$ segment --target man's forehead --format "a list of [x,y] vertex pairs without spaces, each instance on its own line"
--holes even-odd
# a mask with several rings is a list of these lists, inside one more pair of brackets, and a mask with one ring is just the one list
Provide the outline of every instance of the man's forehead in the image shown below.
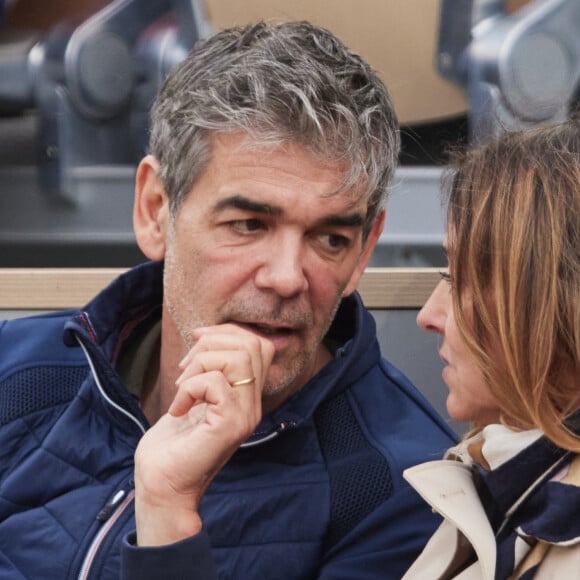
[[286,175],[281,180],[281,174],[286,174],[290,182],[294,178],[315,184],[325,183],[323,188],[314,188],[317,195],[330,200],[336,197],[346,210],[354,211],[367,206],[367,194],[366,183],[353,184],[349,182],[351,176],[350,165],[343,161],[330,160],[313,152],[298,142],[286,141],[282,142],[258,135],[250,135],[241,131],[228,133],[212,133],[211,138],[212,146],[210,163],[217,174],[227,171],[233,176],[246,178],[254,172],[257,178],[267,182],[268,174],[272,174],[273,188],[277,183],[283,188]]
[[[293,139],[289,136],[269,134],[257,132],[251,133],[240,131],[220,132],[213,130],[210,134],[210,150],[217,148],[228,151],[233,155],[249,154],[255,157],[261,157],[265,159],[280,153],[290,157],[302,157],[309,158],[311,162],[326,168],[331,168],[341,175],[345,177],[352,173],[352,162],[344,152],[336,150],[330,146],[326,147],[322,146],[314,147],[312,143],[305,143],[299,140]],[[364,181],[364,177],[361,173],[360,182]]]

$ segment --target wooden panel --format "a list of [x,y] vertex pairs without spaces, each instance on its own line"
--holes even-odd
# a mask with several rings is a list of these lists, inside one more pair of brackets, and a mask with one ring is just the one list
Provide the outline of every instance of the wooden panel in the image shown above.
[[368,268],[365,272],[359,285],[359,290],[367,307],[372,309],[420,308],[425,302],[438,282],[441,278],[439,268]]
[[61,309],[82,306],[119,274],[124,269],[109,268],[7,268],[0,270],[0,309],[9,310],[40,310]]
[[[9,268],[0,270],[0,310],[48,310],[82,306],[124,270],[117,268]],[[359,289],[367,306],[374,309],[399,308],[416,308],[422,305],[439,279],[438,268],[368,268],[363,277]]]

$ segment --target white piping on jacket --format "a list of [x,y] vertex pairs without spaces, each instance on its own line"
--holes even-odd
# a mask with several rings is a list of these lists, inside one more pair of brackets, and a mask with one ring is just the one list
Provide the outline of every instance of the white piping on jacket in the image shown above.
[[261,439],[253,441],[242,443],[239,448],[247,448],[259,445],[273,439],[278,436],[280,432],[279,431],[275,431]]
[[146,432],[146,428],[142,425],[140,421],[128,411],[124,409],[112,400],[106,393],[102,386],[91,357],[81,339],[75,334],[75,337],[83,350],[90,367],[94,379],[100,393],[107,403],[124,415],[137,425],[143,434]]
[[[89,571],[99,547],[107,534],[126,508],[132,502],[134,495],[133,489],[117,508],[115,511],[94,537],[85,557],[78,576],[79,580],[85,580],[88,576]],[[117,404],[108,396],[103,388],[90,355],[87,349],[80,338],[75,334],[76,339],[83,351],[90,367],[94,380],[101,395],[108,404],[131,420],[135,424],[136,424],[142,433],[146,432],[145,428],[137,418]]]
[[78,576],[78,580],[87,580],[92,565],[99,548],[108,533],[127,507],[129,506],[133,499],[135,494],[134,490],[131,490],[122,502],[108,519],[95,536],[87,552]]

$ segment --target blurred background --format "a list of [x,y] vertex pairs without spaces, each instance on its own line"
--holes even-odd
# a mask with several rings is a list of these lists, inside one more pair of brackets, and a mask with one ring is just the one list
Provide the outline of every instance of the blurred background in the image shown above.
[[[400,119],[403,144],[398,172],[392,188],[386,225],[371,266],[444,266],[441,248],[445,223],[438,193],[450,149],[469,147],[505,131],[561,121],[578,109],[580,86],[580,0],[197,0],[0,0],[0,267],[131,266],[144,259],[135,245],[131,221],[134,170],[141,156],[146,152],[149,108],[168,70],[183,58],[195,41],[215,30],[260,19],[276,21],[306,19],[331,29],[380,73],[391,94]],[[444,391],[433,337],[424,335],[414,328],[415,311],[397,313],[376,312],[384,353],[408,374],[444,412]]]

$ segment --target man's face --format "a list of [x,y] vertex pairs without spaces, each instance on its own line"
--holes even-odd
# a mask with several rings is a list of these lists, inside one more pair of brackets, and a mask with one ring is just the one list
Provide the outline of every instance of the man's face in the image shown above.
[[323,165],[298,145],[271,149],[248,147],[245,134],[214,135],[211,161],[175,216],[167,223],[164,290],[164,315],[183,344],[183,355],[192,345],[191,333],[195,327],[233,323],[267,338],[275,345],[275,354],[264,389],[264,396],[290,394],[299,389],[326,361],[321,343],[343,295],[354,290],[382,227],[379,219],[362,251],[362,226],[366,211],[366,201],[352,191],[333,193],[340,189],[342,173],[338,167]]

